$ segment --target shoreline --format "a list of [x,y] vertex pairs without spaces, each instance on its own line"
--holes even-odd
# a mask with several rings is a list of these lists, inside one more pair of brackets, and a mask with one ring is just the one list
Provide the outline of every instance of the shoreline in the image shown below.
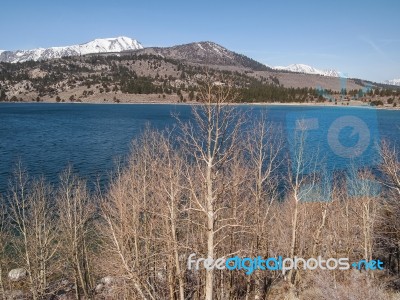
[[[325,107],[348,108],[357,108],[387,110],[400,111],[400,107],[383,107],[379,106],[359,105],[337,105],[329,103],[302,103],[298,102],[294,103],[267,102],[249,102],[245,103],[241,102],[235,103],[229,103],[230,105],[243,106],[290,106],[297,107],[301,106],[306,107]],[[4,103],[5,104],[56,104],[89,105],[190,105],[201,105],[201,103],[195,102],[170,102],[153,101],[129,102],[110,103],[96,102],[53,102],[47,101],[43,102],[29,101],[16,101],[12,102],[0,102],[0,105]]]

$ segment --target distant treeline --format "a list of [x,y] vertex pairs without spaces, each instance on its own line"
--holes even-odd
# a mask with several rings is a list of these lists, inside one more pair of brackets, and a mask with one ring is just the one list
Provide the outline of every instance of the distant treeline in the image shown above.
[[[180,61],[155,55],[138,55],[128,54],[120,56],[111,56],[93,55],[81,57],[68,57],[46,61],[29,61],[21,63],[0,63],[0,101],[17,101],[28,100],[23,96],[35,94],[38,101],[43,97],[56,98],[60,93],[82,87],[86,87],[83,93],[70,98],[71,101],[82,99],[89,95],[108,93],[143,94],[178,95],[182,101],[191,101],[198,100],[197,94],[198,82],[205,76],[223,78],[222,84],[232,84],[240,95],[237,100],[241,102],[295,102],[326,101],[325,94],[333,95],[338,94],[355,98],[366,96],[394,97],[400,97],[400,89],[394,89],[382,87],[371,89],[349,90],[343,89],[339,92],[328,90],[322,92],[314,88],[297,88],[283,87],[277,76],[258,77],[251,71],[233,71],[219,70],[202,66],[186,64]],[[257,70],[261,67],[254,63],[252,67]],[[19,92],[15,92],[15,87],[19,88]],[[378,99],[374,99],[376,103],[380,103]]]

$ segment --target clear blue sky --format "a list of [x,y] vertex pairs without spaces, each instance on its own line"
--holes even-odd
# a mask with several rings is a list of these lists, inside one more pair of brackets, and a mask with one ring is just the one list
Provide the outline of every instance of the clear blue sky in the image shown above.
[[368,1],[325,1],[321,0],[317,1],[268,1],[262,0],[232,1],[156,1],[152,0],[132,1],[117,0],[113,1],[72,0],[68,1],[43,0],[31,1],[5,1],[1,4],[0,33],[0,50],[28,49],[37,47],[60,46],[86,42],[95,38],[125,35],[139,40],[144,46],[167,46],[197,41],[213,41],[235,51],[249,56],[263,63],[274,66],[295,63],[305,63],[321,69],[333,68],[348,74],[349,76],[381,81],[400,77],[400,1],[394,0]]

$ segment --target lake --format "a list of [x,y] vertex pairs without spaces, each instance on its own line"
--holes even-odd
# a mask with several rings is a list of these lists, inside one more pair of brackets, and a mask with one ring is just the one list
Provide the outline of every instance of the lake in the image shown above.
[[[182,121],[191,120],[191,105],[157,104],[136,104],[132,105],[118,104],[85,104],[1,103],[0,108],[0,193],[5,192],[15,166],[19,160],[32,176],[43,176],[50,182],[56,183],[59,173],[71,164],[79,175],[91,182],[99,179],[101,184],[106,183],[118,157],[122,157],[129,153],[130,142],[149,124],[154,128],[161,129],[172,126],[177,122],[173,115],[178,115]],[[276,105],[267,106],[261,105],[244,105],[237,108],[246,112],[249,119],[258,118],[261,112],[266,111],[269,119],[283,128],[289,141],[293,139],[291,133],[296,124],[296,119],[302,117],[309,118],[314,127],[317,125],[319,129],[314,128],[315,134],[310,131],[310,148],[316,148],[319,141],[325,140],[330,124],[341,117],[350,115],[362,120],[369,127],[371,134],[371,146],[383,138],[388,139],[399,146],[400,126],[400,111],[380,110],[365,108],[292,106]],[[350,147],[358,141],[353,141],[355,133],[344,128],[338,133],[344,145]],[[330,158],[334,163],[342,166],[346,164],[347,156],[342,161]],[[378,141],[372,141],[376,137]]]

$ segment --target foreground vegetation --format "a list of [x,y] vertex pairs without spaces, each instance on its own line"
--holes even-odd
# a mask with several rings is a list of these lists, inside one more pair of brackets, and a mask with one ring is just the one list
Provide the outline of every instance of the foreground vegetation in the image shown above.
[[[0,294],[5,299],[12,289],[24,291],[26,298],[39,299],[56,298],[59,294],[77,299],[338,299],[395,299],[400,287],[400,157],[392,146],[384,143],[381,148],[380,182],[384,187],[379,194],[372,192],[378,180],[367,170],[356,170],[357,181],[343,175],[333,182],[326,183],[320,174],[304,172],[317,162],[304,151],[305,132],[298,131],[296,152],[290,160],[282,160],[283,144],[280,130],[263,118],[251,124],[233,108],[224,104],[235,98],[234,90],[208,83],[197,92],[204,105],[194,107],[192,123],[179,123],[178,129],[162,132],[147,131],[132,144],[132,150],[127,162],[119,165],[106,191],[90,193],[85,182],[75,176],[70,169],[61,174],[59,187],[52,186],[39,179],[31,180],[19,166],[8,194],[3,197],[0,218]],[[379,259],[384,262],[384,271],[348,270],[294,271],[284,274],[279,271],[257,271],[249,276],[242,271],[212,270],[187,270],[187,258],[193,252],[199,257],[219,258],[230,255],[276,257],[348,257],[350,261]],[[320,201],[306,201],[315,196],[315,186],[331,186],[331,198]],[[6,273],[17,267],[26,269],[26,277],[19,281],[9,281]]]

